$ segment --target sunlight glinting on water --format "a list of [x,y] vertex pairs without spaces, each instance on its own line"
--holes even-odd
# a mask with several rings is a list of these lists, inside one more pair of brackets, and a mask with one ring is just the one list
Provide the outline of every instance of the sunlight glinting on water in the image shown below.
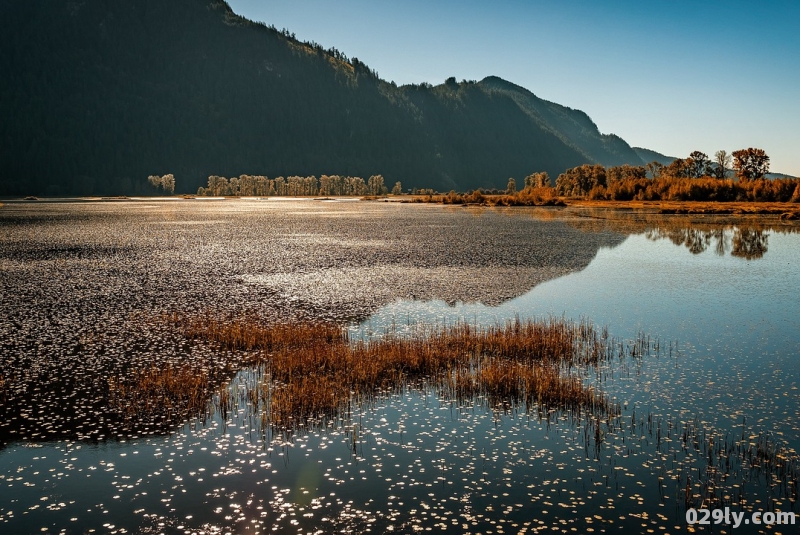
[[[344,203],[265,203],[253,200],[212,203],[51,204],[32,214],[21,210],[0,246],[0,267],[17,293],[5,295],[4,307],[19,312],[0,323],[0,337],[9,359],[0,370],[4,405],[24,391],[33,401],[9,406],[0,458],[0,531],[49,533],[78,532],[127,533],[406,532],[430,529],[466,532],[675,532],[684,530],[686,506],[729,506],[737,510],[795,510],[797,485],[800,328],[794,291],[800,284],[800,234],[766,231],[649,229],[620,239],[615,229],[581,229],[586,221],[567,213],[543,222],[522,212],[466,212]],[[566,370],[610,399],[619,412],[608,414],[494,399],[484,394],[460,398],[435,383],[411,383],[352,397],[345,412],[285,429],[269,422],[269,368],[251,368],[233,352],[182,336],[167,320],[177,307],[202,314],[200,303],[214,302],[233,311],[257,305],[269,310],[288,299],[292,306],[279,310],[338,320],[358,318],[349,329],[351,340],[407,334],[462,322],[484,327],[527,318],[587,318],[608,331],[615,356],[591,366]],[[154,369],[176,369],[174,379],[184,383],[197,375],[179,373],[182,362],[219,381],[186,424],[181,407],[151,407],[129,390],[119,370],[141,374],[139,386],[148,384]],[[443,227],[479,237],[489,227],[497,229],[480,262],[429,246]],[[585,263],[560,257],[564,243],[592,243]],[[389,241],[397,225],[414,229],[414,239]],[[520,262],[520,226],[532,243]],[[482,296],[493,305],[458,302],[457,296]],[[74,383],[50,382],[51,367]],[[480,288],[505,292],[499,302]],[[492,270],[508,279],[499,286]]]

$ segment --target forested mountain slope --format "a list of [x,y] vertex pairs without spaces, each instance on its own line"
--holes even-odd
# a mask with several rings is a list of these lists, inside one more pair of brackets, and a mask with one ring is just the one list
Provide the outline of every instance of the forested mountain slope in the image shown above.
[[481,81],[398,87],[384,81],[360,61],[312,43],[301,43],[289,34],[236,16],[225,2],[218,0],[132,0],[124,1],[0,0],[0,183],[0,195],[123,194],[150,192],[147,175],[173,173],[179,192],[194,192],[211,175],[360,175],[383,174],[388,185],[400,180],[405,187],[466,190],[478,187],[504,187],[509,176],[519,179],[536,170],[556,176],[567,168],[590,162],[610,165],[643,163],[629,145],[616,136],[601,135],[587,114],[539,99],[529,91],[492,76]]

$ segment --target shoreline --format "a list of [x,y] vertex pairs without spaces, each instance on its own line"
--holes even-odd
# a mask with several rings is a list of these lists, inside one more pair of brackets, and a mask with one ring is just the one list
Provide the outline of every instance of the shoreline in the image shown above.
[[587,208],[602,208],[620,210],[633,210],[652,211],[663,214],[687,214],[780,215],[788,214],[786,218],[790,220],[800,218],[800,204],[788,202],[761,202],[739,201],[724,202],[720,201],[615,201],[603,200],[563,199],[568,207]]
[[729,201],[691,201],[661,200],[657,201],[629,200],[622,201],[612,200],[595,200],[558,197],[548,200],[548,202],[514,203],[513,197],[508,195],[484,196],[487,202],[450,202],[445,195],[431,196],[416,195],[400,201],[410,203],[446,204],[466,206],[505,207],[524,206],[573,208],[598,208],[625,211],[639,211],[649,213],[687,215],[766,215],[779,216],[786,221],[800,220],[800,203],[786,202]]
[[[317,196],[299,197],[289,197],[277,196],[258,198],[258,200],[309,200],[318,201],[359,200],[375,202],[385,202],[454,205],[474,207],[505,207],[522,206],[566,208],[599,208],[623,211],[633,210],[652,213],[686,215],[769,215],[778,216],[787,221],[800,220],[800,203],[785,202],[730,201],[624,200],[595,200],[560,197],[555,197],[538,202],[515,202],[514,196],[504,195],[483,195],[484,202],[465,202],[461,200],[454,202],[445,195],[392,195],[377,197],[334,196],[321,198]],[[0,204],[8,203],[93,201],[97,202],[171,200],[197,200],[197,197],[186,195],[173,196],[103,197],[55,197],[25,198],[3,198]],[[253,199],[248,197],[224,197],[201,199],[206,200]]]

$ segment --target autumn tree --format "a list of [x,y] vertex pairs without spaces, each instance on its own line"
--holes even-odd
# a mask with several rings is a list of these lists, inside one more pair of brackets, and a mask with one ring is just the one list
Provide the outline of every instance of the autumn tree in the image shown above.
[[218,196],[224,194],[221,192],[227,189],[227,179],[214,175],[210,175],[207,182],[206,195],[213,196]]
[[255,189],[254,194],[260,196],[266,196],[270,195],[270,183],[269,179],[265,176],[258,175],[254,177],[254,187]]
[[175,179],[173,174],[167,174],[162,176],[154,175],[150,175],[148,178],[148,182],[156,188],[159,188],[166,192],[170,194],[174,194],[175,186]]
[[753,148],[736,150],[732,153],[733,159],[733,167],[737,177],[741,180],[753,180],[763,178],[765,174],[769,171],[769,157],[763,149]]
[[551,187],[551,180],[547,172],[539,172],[537,173],[533,173],[525,178],[525,189],[532,188],[536,188]]
[[394,195],[401,195],[402,193],[402,185],[400,181],[399,181],[397,182],[396,182],[393,188],[391,193]]
[[174,194],[175,190],[175,179],[172,173],[162,176],[162,185],[163,189],[171,194]]
[[709,173],[711,161],[706,154],[700,151],[693,151],[685,161],[688,174],[692,178],[699,178],[705,176]]
[[228,195],[233,196],[241,196],[240,186],[240,182],[238,177],[231,177],[228,181]]
[[559,194],[566,196],[583,196],[587,194],[594,188],[600,186],[605,187],[607,176],[605,167],[599,164],[594,165],[584,164],[584,165],[570,169],[559,175],[556,181],[556,188]]
[[691,167],[688,161],[680,158],[678,158],[662,169],[662,176],[672,178],[686,178],[691,176]]
[[384,183],[384,177],[381,175],[373,175],[368,179],[367,186],[367,193],[370,195],[382,195],[386,193],[386,189]]
[[255,176],[241,174],[238,179],[239,187],[239,194],[243,196],[251,196],[255,195]]
[[287,195],[286,190],[286,182],[284,177],[280,176],[274,179],[274,183],[275,195],[280,196]]
[[[628,180],[644,179],[647,175],[647,169],[643,166],[632,166],[628,164],[624,164],[621,166],[617,166],[611,167],[606,170],[606,178],[605,182],[609,185],[614,182],[618,182]],[[605,185],[598,181],[596,185]]]
[[366,195],[367,186],[363,178],[359,177],[351,177],[349,176],[345,178],[345,195],[357,196],[361,196]]

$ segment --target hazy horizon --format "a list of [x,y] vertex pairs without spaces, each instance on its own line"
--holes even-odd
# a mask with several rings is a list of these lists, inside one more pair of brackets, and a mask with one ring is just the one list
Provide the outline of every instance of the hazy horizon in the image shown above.
[[436,85],[451,76],[471,80],[496,75],[528,89],[541,98],[587,112],[603,133],[617,134],[633,146],[645,147],[670,156],[685,157],[695,149],[711,154],[720,149],[731,151],[752,146],[764,149],[771,158],[770,171],[800,176],[800,156],[794,119],[800,116],[800,104],[795,94],[800,83],[800,70],[796,66],[800,40],[792,26],[800,17],[800,5],[776,0],[753,5],[743,2],[726,3],[724,7],[680,1],[654,5],[623,1],[598,5],[588,2],[555,3],[508,1],[488,6],[478,2],[408,2],[401,4],[348,0],[332,5],[318,0],[261,2],[256,0],[229,0],[235,13],[294,32],[298,38],[336,48],[374,68],[383,79],[401,84],[428,82]]

